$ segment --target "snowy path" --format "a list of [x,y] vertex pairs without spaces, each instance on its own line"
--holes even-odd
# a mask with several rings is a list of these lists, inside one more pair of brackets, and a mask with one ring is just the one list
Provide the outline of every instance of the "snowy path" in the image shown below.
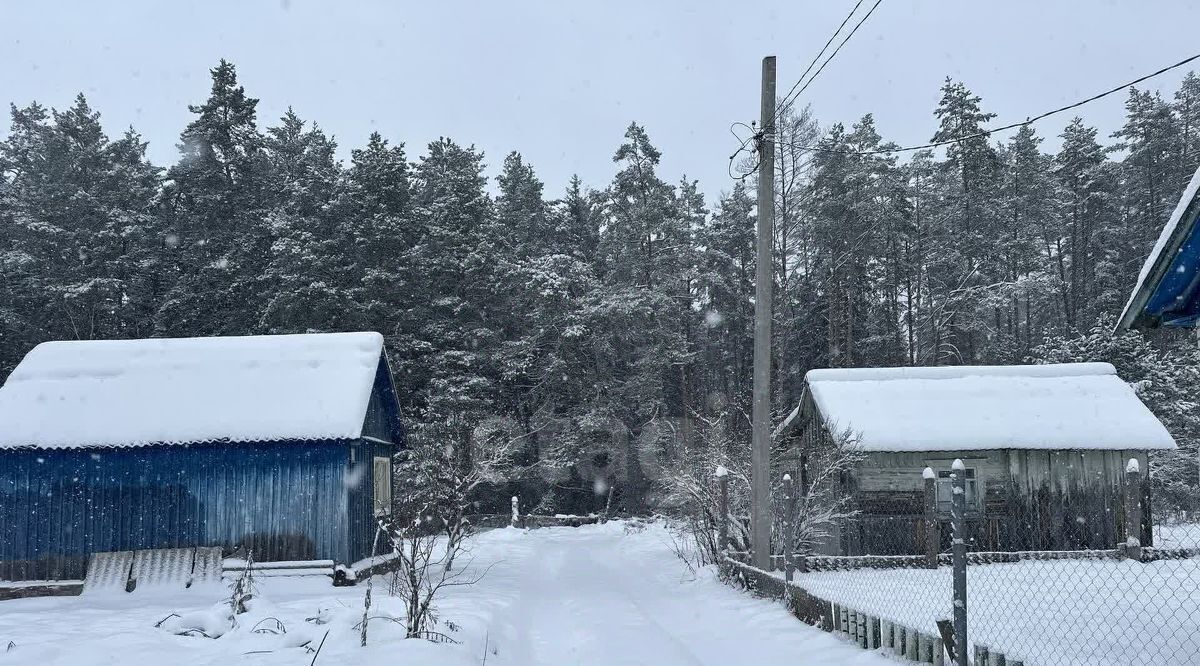
[[620,524],[529,532],[509,547],[502,572],[489,583],[513,591],[512,601],[501,613],[512,621],[507,633],[508,659],[501,662],[526,665],[654,664],[664,666],[695,666],[705,664],[770,664],[889,663],[880,656],[862,651],[794,619],[779,605],[757,599],[714,581],[711,569],[694,576],[672,555],[666,530],[653,528],[627,535]]
[[[478,585],[451,589],[437,607],[444,626],[461,644],[443,645],[404,639],[399,626],[379,620],[370,625],[370,646],[361,649],[355,624],[361,617],[363,588],[334,588],[316,581],[265,579],[260,599],[243,618],[243,626],[215,640],[177,636],[152,626],[170,612],[197,613],[219,601],[226,592],[218,587],[201,590],[142,590],[129,594],[0,602],[0,664],[169,664],[179,666],[218,664],[308,664],[311,657],[299,645],[309,639],[315,644],[330,631],[317,664],[404,664],[408,666],[478,666],[486,661],[487,666],[605,666],[647,664],[656,666],[856,664],[870,666],[897,663],[879,654],[867,652],[792,618],[781,605],[758,599],[717,582],[712,568],[692,575],[672,553],[668,533],[660,525],[629,533],[621,522],[575,529],[495,530],[473,538],[471,568],[493,567]],[[375,586],[373,613],[400,615],[400,605],[381,584]],[[277,618],[287,627],[287,635],[255,634],[249,629],[266,617]],[[330,620],[319,626],[304,620],[319,614]]]

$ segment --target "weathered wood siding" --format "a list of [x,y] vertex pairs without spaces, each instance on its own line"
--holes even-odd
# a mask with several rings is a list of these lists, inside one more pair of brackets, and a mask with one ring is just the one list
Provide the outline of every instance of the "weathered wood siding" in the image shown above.
[[[1149,470],[1148,452],[1142,451],[1055,451],[1011,450],[1009,454],[1012,487],[1009,504],[1010,530],[1005,539],[1019,549],[1053,549],[1110,548],[1127,537],[1124,531],[1123,484],[1125,467],[1129,458],[1136,458],[1142,470]],[[1140,491],[1144,521],[1140,538],[1143,545],[1151,546],[1151,511],[1148,478]]]
[[[927,466],[937,471],[949,470],[953,459],[960,458],[974,473],[979,493],[968,507],[967,521],[972,550],[1006,551],[1019,550],[1063,550],[1112,548],[1126,537],[1123,531],[1122,482],[1126,462],[1133,456],[1147,470],[1147,452],[1086,450],[1054,451],[1012,449],[984,451],[910,452],[872,452],[852,476],[853,491],[860,517],[848,522],[843,537],[843,554],[916,554],[922,552],[924,536],[921,524],[923,493],[922,470]],[[949,528],[943,525],[941,550],[949,548]],[[1143,511],[1149,516],[1148,487],[1143,489]],[[1140,539],[1149,546],[1148,519]]]
[[[859,516],[845,521],[835,535],[815,549],[822,554],[922,554],[926,535],[922,528],[924,493],[922,472],[926,466],[938,471],[948,470],[956,457],[975,470],[978,493],[975,504],[968,507],[967,523],[972,550],[994,551],[1107,549],[1124,540],[1123,478],[1126,461],[1136,457],[1143,470],[1149,470],[1148,452],[1132,450],[1050,450],[1004,449],[992,450],[869,452],[864,462],[842,481],[853,495]],[[799,423],[781,447],[777,469],[798,469],[804,452],[831,445],[831,437],[808,393],[802,399]],[[1144,474],[1141,495],[1143,518],[1140,540],[1143,545],[1152,545],[1150,483]],[[942,524],[940,550],[949,550],[950,529]]]

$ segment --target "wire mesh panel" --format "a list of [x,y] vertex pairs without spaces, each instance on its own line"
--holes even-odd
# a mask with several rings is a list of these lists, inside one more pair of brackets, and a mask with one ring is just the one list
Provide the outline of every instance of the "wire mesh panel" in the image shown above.
[[[1026,666],[1092,664],[1200,664],[1200,516],[1166,509],[1153,513],[1149,484],[1138,470],[1146,463],[1126,462],[1122,452],[1063,452],[1024,456],[999,455],[1000,465],[981,455],[962,464],[967,574],[968,654],[975,664],[1022,662]],[[921,638],[943,636],[954,609],[949,523],[950,465],[935,461],[928,469],[892,471],[879,462],[847,479],[854,505],[801,554],[795,584],[832,606],[835,628],[855,625],[841,623],[839,612],[881,623],[882,644],[904,657],[908,648],[895,637],[913,629]]]
[[[1030,502],[1010,502],[1011,521],[1027,531],[1022,543],[1036,543],[1051,548],[1002,554],[974,553],[968,569],[969,593],[969,625],[972,642],[1029,664],[1200,664],[1200,549],[1200,524],[1153,515],[1149,489],[1136,458],[1118,466],[1116,476],[1085,454],[1062,454],[1071,463]],[[1090,482],[1070,488],[1071,494],[1059,492],[1072,474],[1081,474]]]
[[1200,610],[1196,595],[1200,578],[1200,560],[1164,560],[1146,563],[1112,557],[1025,561],[968,567],[970,640],[1030,664],[1200,664]]

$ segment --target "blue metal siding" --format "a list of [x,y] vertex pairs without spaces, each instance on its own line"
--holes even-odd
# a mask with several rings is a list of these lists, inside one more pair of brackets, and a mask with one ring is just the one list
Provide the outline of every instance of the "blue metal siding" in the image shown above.
[[363,557],[361,547],[350,539],[350,525],[363,519],[349,519],[351,489],[346,484],[349,448],[345,441],[161,446],[108,449],[0,449],[0,562],[81,558],[90,552],[197,545],[219,545],[230,548],[249,540],[265,550],[310,549],[313,557],[348,562]]
[[403,444],[404,436],[389,367],[385,359],[381,357],[377,370],[361,434],[365,437],[369,437],[393,443],[399,446]]
[[373,456],[391,456],[394,451],[393,447],[368,440],[361,440],[351,444],[352,458],[358,468],[354,476],[359,482],[348,487],[348,501],[347,524],[350,549],[353,554],[352,562],[371,556],[377,524],[374,514],[374,487]]
[[1188,220],[1188,235],[1171,261],[1159,284],[1155,287],[1144,308],[1145,314],[1155,318],[1161,326],[1188,327],[1195,326],[1200,315],[1200,235],[1196,220]]
[[[350,456],[356,465],[362,465],[353,476],[359,481],[348,488],[348,524],[350,548],[354,561],[371,556],[378,524],[374,514],[374,489],[373,457],[393,458],[396,452],[402,448],[405,441],[389,367],[385,359],[381,358],[364,422],[362,432],[363,438],[350,444],[352,452]],[[379,550],[386,553],[389,546],[380,543]]]

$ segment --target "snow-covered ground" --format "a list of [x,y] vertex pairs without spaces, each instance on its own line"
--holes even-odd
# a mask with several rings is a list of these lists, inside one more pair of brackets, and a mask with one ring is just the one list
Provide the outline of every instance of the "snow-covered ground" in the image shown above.
[[1162,548],[1200,548],[1200,523],[1177,523],[1154,525],[1154,546]]
[[[1166,665],[1200,664],[1200,560],[1166,560],[1145,564],[1129,561],[1036,561],[968,567],[968,621],[970,641],[996,648],[1011,658],[1023,658],[1026,664],[1143,664]],[[905,569],[811,573],[797,576],[796,582],[820,597],[936,634],[936,620],[951,617],[952,573],[948,566],[937,570]]]
[[[361,617],[364,587],[336,588],[318,580],[265,579],[260,594],[238,628],[217,639],[179,636],[153,625],[173,611],[194,625],[212,621],[209,610],[227,594],[224,588],[139,590],[68,598],[45,598],[0,602],[0,664],[118,664],[189,666],[205,664],[308,664],[312,657],[300,644],[310,640],[314,646],[329,631],[317,663],[403,664],[407,666],[503,665],[648,664],[659,666],[710,664],[881,664],[896,663],[797,621],[778,603],[757,599],[717,581],[712,567],[692,575],[672,553],[668,532],[660,525],[628,531],[624,523],[612,522],[604,525],[533,530],[498,529],[474,537],[472,568],[493,567],[479,585],[450,589],[439,606],[442,627],[461,643],[453,645],[403,639],[402,627],[379,619],[371,623],[369,647],[360,649],[355,625]],[[401,615],[399,600],[387,597],[385,584],[374,586],[375,614]],[[287,634],[253,633],[253,626],[268,617],[280,620]],[[180,626],[175,617],[164,626]],[[305,620],[320,617],[324,625]]]

